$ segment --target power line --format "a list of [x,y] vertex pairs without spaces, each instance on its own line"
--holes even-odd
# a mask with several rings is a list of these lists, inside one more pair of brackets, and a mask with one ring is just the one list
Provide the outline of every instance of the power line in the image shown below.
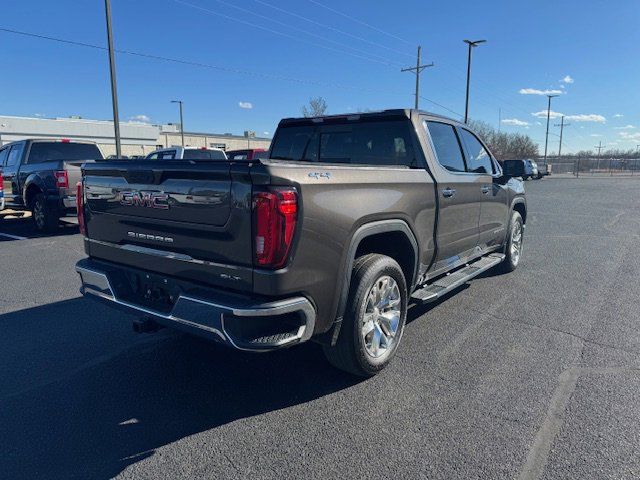
[[[334,83],[329,83],[297,78],[288,76],[251,71],[218,65],[167,57],[127,50],[115,49],[116,53],[156,60],[164,61],[186,65],[218,70],[231,73],[266,79],[286,81],[303,84],[335,88],[339,88],[357,90],[367,90],[365,88]],[[0,31],[7,33],[46,40],[59,43],[106,51],[108,47],[71,40],[0,27]]]
[[[400,65],[400,63],[394,62],[385,57],[368,52],[351,46],[345,43],[326,38],[322,36],[291,25],[273,18],[230,3],[223,0],[213,0],[221,4],[263,19],[269,22],[278,24],[287,28],[321,40],[324,42],[328,42],[354,51],[366,57],[374,57],[370,60],[388,65]],[[217,14],[219,13],[198,6],[189,4],[195,8],[204,9],[208,13]],[[349,54],[349,52],[343,52],[341,53]],[[187,2],[179,2],[183,4]]]
[[420,98],[429,102],[457,116],[462,118],[463,116],[461,113],[454,111],[443,105],[423,96],[420,96]]
[[332,51],[349,55],[358,58],[391,66],[394,64],[387,61],[377,60],[373,58],[364,56],[321,44],[298,38],[298,37],[282,32],[257,24],[241,19],[236,18],[210,9],[181,0],[172,0],[176,3],[181,4],[196,9],[207,12],[225,19],[234,21],[254,28],[259,29],[287,38],[297,41],[300,41],[314,46]]
[[[262,73],[200,62],[191,61],[128,50],[114,49],[116,53],[158,61],[162,61],[222,71],[228,73],[248,76],[256,78],[264,78],[272,80],[285,81],[302,84],[332,88],[339,89],[345,89],[357,91],[365,91],[375,93],[390,93],[396,95],[406,95],[406,92],[399,92],[333,83],[322,82],[280,75]],[[107,47],[84,42],[76,41],[45,35],[0,27],[0,32],[45,40],[57,43],[70,45],[104,51],[108,51]],[[421,96],[421,98],[434,104],[452,113],[459,115],[446,107],[428,98]]]
[[398,36],[385,31],[359,19],[356,18],[334,9],[317,1],[313,0],[307,0],[310,2],[318,6],[328,10],[343,17],[351,20],[374,30],[379,33],[381,33],[409,45],[413,45],[412,43]]
[[[367,40],[349,33],[289,11],[270,4],[262,0],[254,0],[257,2],[274,9],[320,26],[368,43],[406,56],[411,56],[410,54],[393,49],[375,42],[371,42]],[[307,0],[318,6],[326,9],[355,22],[366,26],[386,35],[399,40],[410,45],[411,42],[389,33],[365,22],[359,19],[346,14],[323,4],[315,0]],[[498,95],[486,88],[479,87],[486,94],[490,95],[505,104],[523,113],[528,116],[531,112],[507,100],[503,97]],[[458,75],[454,68],[446,63],[438,61],[447,69],[462,78],[462,75]],[[481,79],[476,79],[480,83],[488,85],[490,84]],[[490,102],[482,102],[488,106]]]
[[321,23],[309,18],[271,4],[261,0],[254,0],[255,2],[291,16],[298,18],[313,24],[336,32],[352,38],[389,51],[402,55],[413,57],[413,55],[407,53],[387,46],[376,42],[373,42],[364,38],[339,29],[329,25]]

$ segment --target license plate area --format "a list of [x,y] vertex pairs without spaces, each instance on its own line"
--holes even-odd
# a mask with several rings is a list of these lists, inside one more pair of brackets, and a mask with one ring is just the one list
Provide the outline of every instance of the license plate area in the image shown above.
[[135,272],[129,271],[124,274],[127,288],[123,296],[127,301],[146,307],[152,310],[164,313],[168,313],[172,310],[180,295],[181,291],[180,287],[173,281],[163,276],[144,272]]

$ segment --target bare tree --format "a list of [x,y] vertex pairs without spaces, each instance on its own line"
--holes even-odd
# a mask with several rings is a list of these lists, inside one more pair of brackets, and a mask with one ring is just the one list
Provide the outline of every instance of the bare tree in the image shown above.
[[323,97],[318,97],[309,99],[309,104],[302,107],[302,113],[304,117],[316,117],[323,116],[327,110],[327,106],[326,102]]
[[496,132],[496,129],[486,122],[478,121],[469,121],[470,125],[473,129],[488,146],[492,153],[499,160],[536,158],[539,154],[537,145],[528,135],[517,133]]

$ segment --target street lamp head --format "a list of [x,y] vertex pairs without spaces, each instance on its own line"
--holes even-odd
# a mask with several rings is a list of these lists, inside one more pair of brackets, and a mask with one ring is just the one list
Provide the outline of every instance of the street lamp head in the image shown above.
[[171,100],[170,103],[183,103],[182,100]]
[[482,43],[486,43],[488,41],[484,39],[482,40],[470,41],[472,40],[465,39],[464,42],[468,44],[471,47],[475,47]]

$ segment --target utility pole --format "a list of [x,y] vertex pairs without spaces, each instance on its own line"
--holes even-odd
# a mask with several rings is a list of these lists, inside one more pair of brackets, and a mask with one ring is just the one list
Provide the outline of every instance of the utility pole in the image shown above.
[[561,118],[561,124],[554,124],[554,126],[560,126],[560,138],[559,143],[558,158],[562,157],[561,156],[561,152],[563,135],[563,131],[564,127],[572,125],[570,124],[565,124],[564,121],[565,116],[563,115]]
[[183,101],[181,100],[172,100],[171,103],[179,103],[180,123],[181,138],[182,148],[186,147],[185,146],[184,133],[183,112]]
[[468,57],[467,72],[466,93],[465,110],[464,123],[466,124],[468,121],[469,100],[470,82],[470,75],[471,65],[472,49],[482,43],[486,43],[486,40],[482,40],[472,41],[464,39],[464,42],[468,44]]
[[548,99],[547,120],[546,128],[545,147],[544,159],[546,165],[547,157],[548,141],[549,129],[549,125],[550,117],[551,99],[558,96],[559,95],[547,95]]
[[429,64],[421,65],[421,46],[417,46],[417,62],[415,67],[412,67],[401,69],[401,72],[411,71],[415,73],[416,77],[415,94],[415,109],[419,109],[419,98],[420,78],[420,74],[425,68],[434,66],[433,62]]
[[110,66],[111,91],[112,95],[112,102],[114,126],[116,153],[117,158],[121,158],[122,154],[121,149],[121,145],[119,119],[117,94],[116,75],[115,60],[113,42],[110,0],[105,0],[106,19],[108,42],[108,50]]
[[597,157],[600,158],[601,150],[603,148],[602,143],[602,141],[599,141],[599,144],[593,148],[597,148],[598,149],[598,153]]

